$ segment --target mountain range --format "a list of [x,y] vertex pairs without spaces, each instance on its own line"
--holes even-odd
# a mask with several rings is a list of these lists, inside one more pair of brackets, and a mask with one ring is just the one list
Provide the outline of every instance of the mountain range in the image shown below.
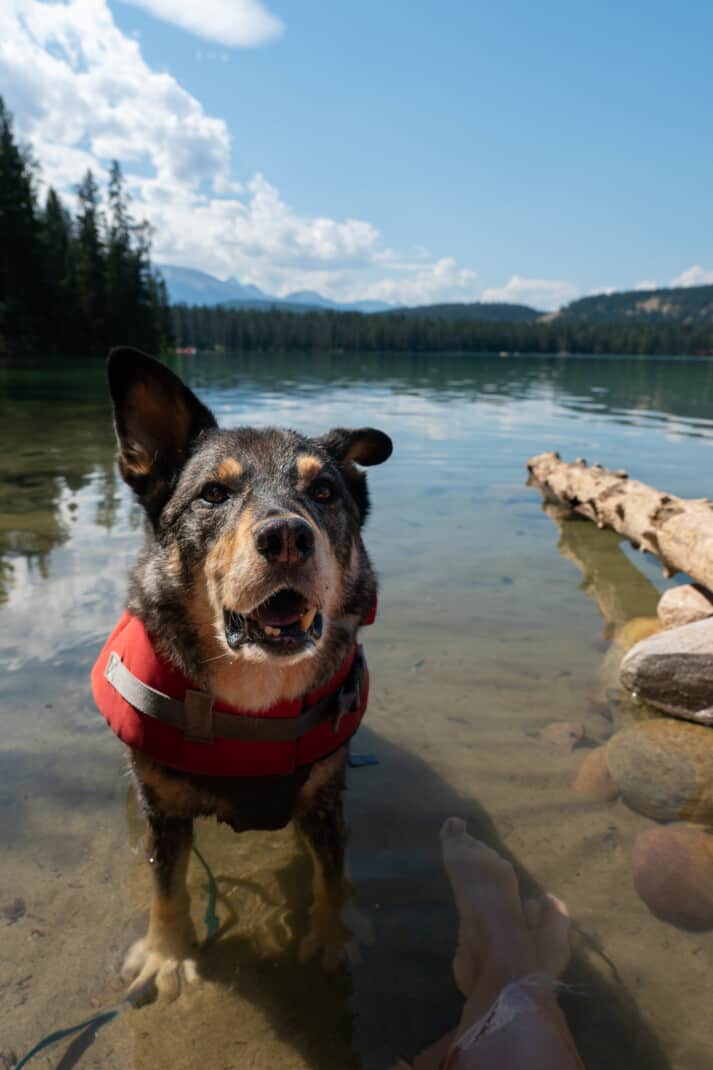
[[405,308],[369,300],[344,303],[335,302],[313,291],[297,291],[279,298],[268,294],[251,284],[244,284],[232,277],[224,281],[199,270],[171,265],[160,265],[160,270],[166,282],[171,303],[194,305],[223,305],[231,308],[278,309],[295,312],[322,310],[379,313],[393,312],[412,318],[439,320],[477,320],[488,322],[528,323],[555,321],[597,324],[656,323],[666,322],[692,325],[713,322],[713,285],[626,291],[593,295],[575,300],[557,311],[546,313],[529,306],[503,303],[443,303]]
[[171,304],[206,305],[223,305],[234,308],[268,308],[277,307],[290,311],[302,311],[319,308],[340,311],[378,312],[387,310],[391,307],[384,302],[367,300],[347,303],[335,302],[313,291],[298,291],[279,297],[268,294],[252,284],[244,284],[232,277],[224,281],[207,273],[195,269],[171,265],[158,265],[168,288]]

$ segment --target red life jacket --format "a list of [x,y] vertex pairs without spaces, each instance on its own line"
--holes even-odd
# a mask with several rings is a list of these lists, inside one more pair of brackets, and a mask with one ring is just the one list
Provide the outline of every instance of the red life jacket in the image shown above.
[[[192,681],[158,655],[143,622],[126,610],[104,646],[91,672],[92,691],[97,707],[118,737],[126,744],[165,765],[187,772],[220,776],[286,775],[334,752],[354,735],[364,714],[368,700],[369,676],[361,650],[356,644],[327,685],[296,700],[282,700],[269,709],[256,712],[235,708],[195,690]],[[192,718],[184,718],[182,727],[169,722],[162,711],[189,710],[196,695],[200,703],[200,733],[186,729]],[[376,604],[363,623],[373,623]],[[132,685],[127,691],[115,669]],[[296,738],[283,738],[301,732],[301,722],[309,727]],[[211,727],[204,731],[206,713]],[[229,738],[242,735],[268,738]],[[121,695],[122,688],[136,704]],[[160,712],[147,713],[149,707]]]

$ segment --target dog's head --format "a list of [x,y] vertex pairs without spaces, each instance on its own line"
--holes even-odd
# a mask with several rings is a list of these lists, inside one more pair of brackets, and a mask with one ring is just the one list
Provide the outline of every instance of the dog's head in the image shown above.
[[155,549],[148,566],[145,586],[154,585],[158,593],[168,586],[178,599],[182,590],[199,599],[221,649],[232,658],[255,660],[278,657],[293,662],[316,652],[329,625],[348,617],[358,599],[359,575],[368,569],[359,533],[369,508],[365,474],[356,467],[380,464],[389,457],[393,446],[387,435],[375,429],[333,430],[319,438],[309,438],[288,430],[243,428],[221,431],[212,414],[167,366],[133,349],[119,348],[110,353],[108,368],[121,472],[147,512]]

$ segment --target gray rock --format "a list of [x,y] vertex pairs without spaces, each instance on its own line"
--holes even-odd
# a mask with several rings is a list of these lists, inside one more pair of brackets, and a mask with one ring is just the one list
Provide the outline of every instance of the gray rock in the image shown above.
[[636,643],[622,660],[620,674],[622,686],[636,696],[668,714],[707,725],[713,725],[713,617],[662,632]]
[[664,628],[668,629],[681,626],[713,616],[713,594],[697,584],[687,584],[667,589],[658,601],[657,614],[660,622]]

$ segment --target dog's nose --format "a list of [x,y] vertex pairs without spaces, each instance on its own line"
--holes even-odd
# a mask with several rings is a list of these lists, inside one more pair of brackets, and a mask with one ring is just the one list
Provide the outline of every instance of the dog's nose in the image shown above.
[[259,553],[271,563],[294,565],[301,564],[314,554],[315,542],[313,529],[306,521],[299,517],[294,516],[270,519],[260,524],[254,531],[254,544]]

